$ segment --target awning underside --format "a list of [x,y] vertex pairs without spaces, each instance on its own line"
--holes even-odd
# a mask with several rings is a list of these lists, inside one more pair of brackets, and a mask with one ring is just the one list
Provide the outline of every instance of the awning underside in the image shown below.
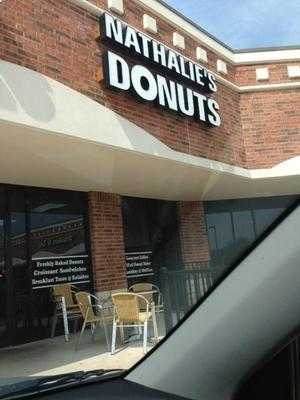
[[297,194],[300,182],[299,167],[300,163],[297,159],[272,169],[251,171],[174,151],[147,132],[110,110],[75,91],[49,78],[28,69],[0,60],[0,182],[6,183],[87,191],[102,191],[134,196],[174,200],[204,200],[288,194]]

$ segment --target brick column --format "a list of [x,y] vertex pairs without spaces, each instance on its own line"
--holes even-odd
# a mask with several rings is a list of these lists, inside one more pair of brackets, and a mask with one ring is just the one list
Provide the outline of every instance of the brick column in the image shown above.
[[93,271],[95,290],[97,293],[102,292],[113,291],[127,288],[126,270],[125,263],[125,255],[123,231],[122,213],[121,206],[121,199],[119,195],[96,192],[90,192],[88,196],[89,210],[91,246],[93,266]]
[[181,246],[183,262],[191,262],[208,261],[210,258],[210,253],[205,221],[204,215],[203,202],[178,202],[178,210],[180,226],[180,232]]

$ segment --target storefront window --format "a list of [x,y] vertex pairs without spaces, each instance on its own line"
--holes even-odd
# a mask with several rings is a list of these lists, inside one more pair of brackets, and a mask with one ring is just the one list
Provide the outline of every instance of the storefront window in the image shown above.
[[124,197],[122,203],[123,222],[124,228],[124,240],[126,247],[126,251],[138,251],[142,249],[147,250],[151,250],[151,240],[150,236],[148,214],[147,205],[148,201],[146,199],[142,199],[129,197]]
[[243,254],[253,243],[281,214],[286,209],[294,202],[297,196],[279,196],[281,197],[230,200],[205,202],[205,216],[211,256],[210,264],[220,272],[224,271],[227,268]]
[[[261,209],[253,210],[254,215],[254,219],[256,230],[256,234],[259,235],[265,231],[269,225],[270,221],[274,221],[285,209],[284,204],[281,208],[278,204],[278,206],[272,209],[268,208],[270,209],[265,208]],[[288,198],[287,201],[288,203]]]
[[[46,329],[49,324],[49,317],[53,312],[53,307],[49,299],[50,287],[57,283],[66,283],[68,278],[72,277],[71,262],[77,262],[72,257],[86,252],[83,207],[82,197],[78,194],[69,193],[57,191],[51,191],[33,190],[29,195],[30,212],[29,213],[31,258],[31,277],[32,287],[34,291],[33,296],[33,323],[35,327],[43,327]],[[74,283],[72,279],[70,283]]]
[[178,218],[177,217],[177,202],[127,197],[123,197],[122,206],[126,263],[128,284],[130,286],[135,283],[142,282],[150,282],[160,286],[162,279],[162,271],[166,269],[173,269],[180,268],[182,263],[180,249]]
[[83,208],[83,200],[81,195],[71,193],[65,194],[57,192],[49,193],[37,192],[31,195],[30,218],[30,228],[31,238],[32,258],[79,255],[86,253],[86,246]]
[[20,192],[12,189],[8,191],[8,199],[10,220],[11,240],[11,267],[13,268],[25,266],[27,262],[27,252],[26,229],[26,213],[25,192]]
[[7,314],[6,293],[6,285],[5,254],[5,199],[3,191],[0,187],[0,296],[1,300],[0,315],[0,341],[3,341],[4,337],[7,332],[7,317],[6,312]]
[[234,237],[234,233],[232,227],[232,221],[230,213],[226,213],[222,212],[218,213],[213,212],[207,215],[206,214],[206,219],[211,256],[212,260],[218,259],[218,254],[221,253],[225,262],[229,262],[231,258],[231,253],[230,251],[235,241]]
[[[1,300],[0,321],[0,347],[9,344],[17,344],[48,337],[53,316],[54,307],[51,289],[56,283],[69,283],[73,285],[77,285],[79,290],[91,290],[92,281],[91,276],[91,268],[87,242],[86,205],[86,196],[82,193],[53,190],[27,188],[2,185],[0,189],[0,296]],[[60,333],[60,326],[56,332]]]
[[2,277],[5,271],[5,248],[4,250],[5,242],[5,215],[5,200],[3,192],[0,187],[0,273]]

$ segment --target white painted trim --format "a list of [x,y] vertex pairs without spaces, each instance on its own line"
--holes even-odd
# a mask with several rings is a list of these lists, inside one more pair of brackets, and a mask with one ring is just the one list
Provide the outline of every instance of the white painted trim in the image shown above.
[[107,5],[109,10],[113,12],[118,14],[119,15],[123,15],[124,13],[124,9],[123,0],[107,0]]
[[263,67],[259,68],[256,68],[256,80],[259,81],[264,81],[269,80],[269,68],[267,67]]
[[143,17],[143,25],[144,29],[150,33],[155,34],[157,34],[158,30],[157,26],[157,22],[156,19],[146,14],[144,14]]
[[206,62],[208,62],[207,51],[203,48],[199,46],[197,47],[196,48],[196,59],[200,62],[208,63]]
[[287,67],[288,77],[293,79],[296,78],[300,78],[300,65],[288,65]]
[[298,49],[275,50],[267,51],[235,53],[204,33],[204,32],[197,28],[192,24],[187,21],[156,0],[137,0],[153,11],[159,14],[166,19],[183,30],[189,35],[200,41],[212,50],[218,53],[231,62],[235,64],[261,63],[280,61],[300,60],[300,48]]
[[105,10],[95,5],[89,1],[87,0],[70,0],[70,2],[84,9],[94,15],[98,16],[102,15],[102,14]]
[[300,88],[300,82],[287,82],[283,83],[265,84],[239,86],[228,80],[224,78],[218,74],[214,73],[215,77],[216,75],[217,82],[222,84],[227,87],[235,91],[240,93],[255,92],[267,91],[282,90],[287,90],[296,89]]
[[198,29],[187,21],[181,18],[180,16],[173,12],[161,3],[155,0],[137,0],[149,9],[153,11],[157,14],[160,14],[163,18],[167,20],[182,30],[186,31],[188,35],[193,37],[197,40],[199,40],[209,48],[221,54],[230,61],[233,61],[233,52],[228,49],[205,34],[205,33]]
[[255,92],[267,91],[282,90],[287,90],[296,89],[300,88],[300,82],[287,82],[283,83],[265,84],[250,85],[240,86],[237,85],[219,75],[215,73],[214,73],[216,77],[218,82],[231,89],[235,91],[240,93]]
[[251,92],[267,91],[280,90],[287,90],[300,88],[300,82],[286,82],[286,83],[266,84],[257,85],[243,86],[237,87],[237,88],[240,93]]
[[175,32],[177,31],[173,32],[173,44],[176,48],[183,49],[184,51],[185,47],[185,37],[178,33],[179,32]]
[[221,73],[225,74],[229,73],[227,71],[227,66],[226,62],[222,61],[224,60],[218,59],[217,62],[217,71]]
[[[208,48],[219,54],[228,61],[236,65],[245,64],[276,62],[293,61],[300,60],[300,49],[289,49],[251,52],[245,52],[237,53],[232,51],[210,37],[190,23],[182,18],[178,15],[156,0],[136,0],[143,4],[145,7],[159,15],[170,22],[175,26],[186,32],[186,34],[198,40]],[[87,0],[69,0],[73,3],[98,16],[102,14],[104,10],[96,6]]]
[[290,49],[276,50],[264,51],[250,52],[234,53],[234,57],[233,60],[234,64],[238,65],[245,64],[256,64],[267,63],[280,62],[295,61],[300,60],[300,48],[298,49]]

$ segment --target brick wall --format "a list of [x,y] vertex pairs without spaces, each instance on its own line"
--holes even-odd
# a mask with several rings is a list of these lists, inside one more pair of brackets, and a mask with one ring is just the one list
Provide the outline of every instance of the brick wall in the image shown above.
[[[299,62],[291,62],[285,62],[269,64],[249,65],[237,66],[235,69],[235,80],[236,84],[244,86],[252,85],[271,84],[291,82],[300,81],[299,77],[291,79],[288,76],[287,66],[299,65]],[[268,68],[269,72],[269,79],[265,81],[256,81],[256,68]]]
[[[293,133],[283,134],[286,125],[290,132],[298,132],[299,122],[296,110],[297,104],[288,110],[288,92],[263,92],[250,95],[241,95],[219,83],[216,98],[220,105],[222,124],[220,128],[209,128],[191,119],[155,108],[152,104],[139,103],[127,94],[113,92],[104,88],[104,84],[98,81],[102,55],[106,48],[99,39],[99,26],[98,19],[81,8],[73,5],[67,0],[5,0],[0,6],[0,58],[24,66],[42,73],[65,84],[114,110],[148,131],[174,150],[248,168],[256,168],[262,166],[271,166],[275,163],[283,161],[299,153],[298,140]],[[185,36],[186,48],[180,52],[195,60],[195,48],[202,44],[150,11],[143,8],[141,4],[134,0],[124,0],[125,15],[121,18],[143,31],[142,17],[145,12],[157,18],[159,32],[153,37],[173,48],[172,35],[175,29]],[[255,65],[235,67],[227,62],[228,72],[226,79],[245,85],[256,84]],[[289,82],[286,71],[287,63],[267,64],[270,69],[270,79],[267,83]],[[208,55],[208,68],[216,72],[216,60],[223,57],[206,48]],[[94,4],[107,9],[107,0],[93,0]],[[274,144],[261,148],[261,141],[266,142],[270,141]],[[299,96],[295,93],[292,98],[299,104]],[[258,108],[262,103],[265,107],[265,113]],[[286,145],[286,138],[290,138],[290,145]],[[275,151],[272,156],[269,151]]]
[[210,253],[205,221],[204,216],[203,202],[178,202],[178,210],[180,225],[180,234],[181,246],[183,262],[190,263],[188,262],[208,261],[210,258]]
[[[155,108],[152,104],[139,103],[127,94],[115,93],[104,88],[103,82],[99,82],[102,55],[106,49],[99,39],[99,23],[96,17],[66,0],[5,0],[0,6],[0,58],[24,66],[42,73],[65,84],[114,110],[148,131],[174,150],[248,168],[257,168],[263,166],[270,166],[294,156],[298,152],[299,120],[296,109],[299,99],[298,92],[290,93],[295,102],[289,106],[289,92],[282,91],[240,95],[219,82],[216,98],[220,105],[222,124],[220,128],[209,128],[191,119]],[[200,45],[205,46],[154,13],[145,9],[137,0],[124,0],[125,15],[121,18],[143,31],[142,18],[144,12],[157,18],[159,32],[153,37],[173,48],[172,35],[174,30],[179,31],[186,39],[186,49],[180,52],[195,60],[195,48]],[[243,85],[256,84],[255,68],[263,65],[234,66],[227,62],[228,72],[225,78]],[[274,63],[265,65],[270,68],[270,80],[264,83],[292,82],[287,77],[286,66],[294,63]],[[208,68],[216,72],[216,60],[223,57],[206,48],[208,55]],[[93,3],[105,9],[107,5],[107,0],[92,0]],[[261,142],[267,143],[261,148]],[[266,109],[261,109],[262,103]],[[285,133],[286,126],[289,133]]]
[[245,150],[246,164],[248,168],[264,168],[271,167],[288,159],[300,155],[300,90],[289,90],[261,92],[242,94],[240,102],[241,106],[241,118]]
[[[7,0],[1,4],[0,41],[0,58],[33,69],[61,82],[114,110],[145,129],[172,148],[178,151],[226,162],[232,164],[244,165],[243,143],[239,111],[239,95],[221,84],[218,85],[219,91],[216,98],[221,103],[221,116],[223,123],[220,128],[207,128],[205,125],[188,118],[161,110],[148,103],[139,103],[128,94],[114,92],[105,88],[103,83],[98,81],[102,63],[101,58],[106,48],[99,39],[99,24],[97,18],[66,0]],[[123,19],[142,30],[142,15],[147,11],[133,0],[124,1],[125,13]],[[172,34],[175,27],[159,18],[159,34],[152,36],[172,47]],[[181,52],[195,59],[195,47],[200,44],[191,38],[186,38],[186,50]],[[214,70],[217,56],[209,52],[209,66]],[[107,3],[106,0],[94,2],[105,9]],[[233,80],[234,72],[230,65],[228,78]]]
[[90,226],[91,244],[95,291],[98,292],[109,291],[117,289],[122,289],[127,287],[126,271],[125,266],[125,254],[123,234],[123,227],[121,205],[120,196],[116,195],[96,192],[90,192],[88,196]]

